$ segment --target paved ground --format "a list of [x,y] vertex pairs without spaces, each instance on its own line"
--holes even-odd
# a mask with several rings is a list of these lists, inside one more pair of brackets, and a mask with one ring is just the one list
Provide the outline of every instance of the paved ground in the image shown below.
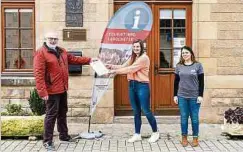
[[[55,143],[56,151],[79,152],[152,152],[150,151],[157,152],[176,151],[180,152],[195,151],[211,151],[218,152],[227,151],[234,152],[239,151],[243,152],[243,140],[235,139],[234,141],[226,136],[221,136],[221,125],[207,124],[200,124],[200,146],[196,148],[189,146],[185,148],[181,146],[180,141],[180,128],[179,124],[160,124],[159,128],[161,136],[160,140],[156,143],[152,144],[148,143],[147,140],[150,136],[151,130],[148,124],[143,124],[142,129],[142,133],[143,141],[134,143],[135,144],[127,143],[126,141],[133,133],[133,124],[92,124],[91,131],[101,131],[105,134],[101,139],[87,140],[81,139],[76,143],[63,144],[58,141],[57,132],[54,141]],[[14,140],[1,140],[1,151],[4,152],[20,151],[27,152],[41,151],[45,151],[42,145],[42,141]],[[69,124],[70,133],[74,135],[82,132],[87,131],[87,124]],[[190,141],[193,137],[189,137]]]

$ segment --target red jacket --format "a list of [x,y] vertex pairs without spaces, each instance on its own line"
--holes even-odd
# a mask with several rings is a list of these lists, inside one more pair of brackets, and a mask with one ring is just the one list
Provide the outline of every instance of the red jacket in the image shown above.
[[89,64],[91,60],[91,58],[85,57],[76,57],[70,54],[67,54],[67,51],[63,48],[57,47],[57,51],[50,49],[45,43],[42,47],[37,50],[34,56],[34,74],[36,82],[36,86],[39,96],[42,97],[48,96],[48,94],[55,94],[62,93],[68,90],[68,64]]

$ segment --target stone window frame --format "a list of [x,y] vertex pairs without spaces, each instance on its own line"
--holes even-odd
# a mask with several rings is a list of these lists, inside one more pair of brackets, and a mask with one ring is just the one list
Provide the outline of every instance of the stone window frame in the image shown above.
[[[5,29],[6,29],[4,25],[5,21],[5,9],[19,9],[17,10],[24,9],[32,9],[32,14],[33,12],[32,19],[32,25],[30,29],[31,30],[32,30],[33,35],[32,42],[33,46],[32,47],[32,51],[34,54],[36,45],[35,42],[35,20],[35,5],[34,1],[31,0],[27,1],[20,1],[22,0],[17,1],[13,1],[11,2],[6,0],[1,3],[2,7],[1,5],[1,36],[2,42],[1,40],[2,46],[2,51],[1,49],[2,59],[2,64],[1,71],[2,69],[1,75],[4,76],[14,76],[12,75],[21,76],[32,76],[33,74],[33,68],[29,69],[6,69],[5,66],[5,60],[6,62],[5,55]],[[18,27],[19,33],[20,31],[22,29]],[[18,39],[20,40],[20,35]],[[20,47],[17,49],[21,49]]]

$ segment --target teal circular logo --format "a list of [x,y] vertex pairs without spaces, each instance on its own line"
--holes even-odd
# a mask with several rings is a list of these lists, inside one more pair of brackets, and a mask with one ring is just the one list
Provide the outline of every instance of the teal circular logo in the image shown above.
[[132,10],[126,15],[125,20],[125,27],[130,31],[137,32],[142,30],[148,25],[149,21],[149,14],[145,9],[141,8],[137,8]]

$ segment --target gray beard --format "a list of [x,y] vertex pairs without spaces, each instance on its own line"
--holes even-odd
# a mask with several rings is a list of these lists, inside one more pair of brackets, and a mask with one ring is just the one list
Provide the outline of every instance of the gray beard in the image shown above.
[[46,43],[48,47],[55,50],[57,45],[51,45],[53,44]]

